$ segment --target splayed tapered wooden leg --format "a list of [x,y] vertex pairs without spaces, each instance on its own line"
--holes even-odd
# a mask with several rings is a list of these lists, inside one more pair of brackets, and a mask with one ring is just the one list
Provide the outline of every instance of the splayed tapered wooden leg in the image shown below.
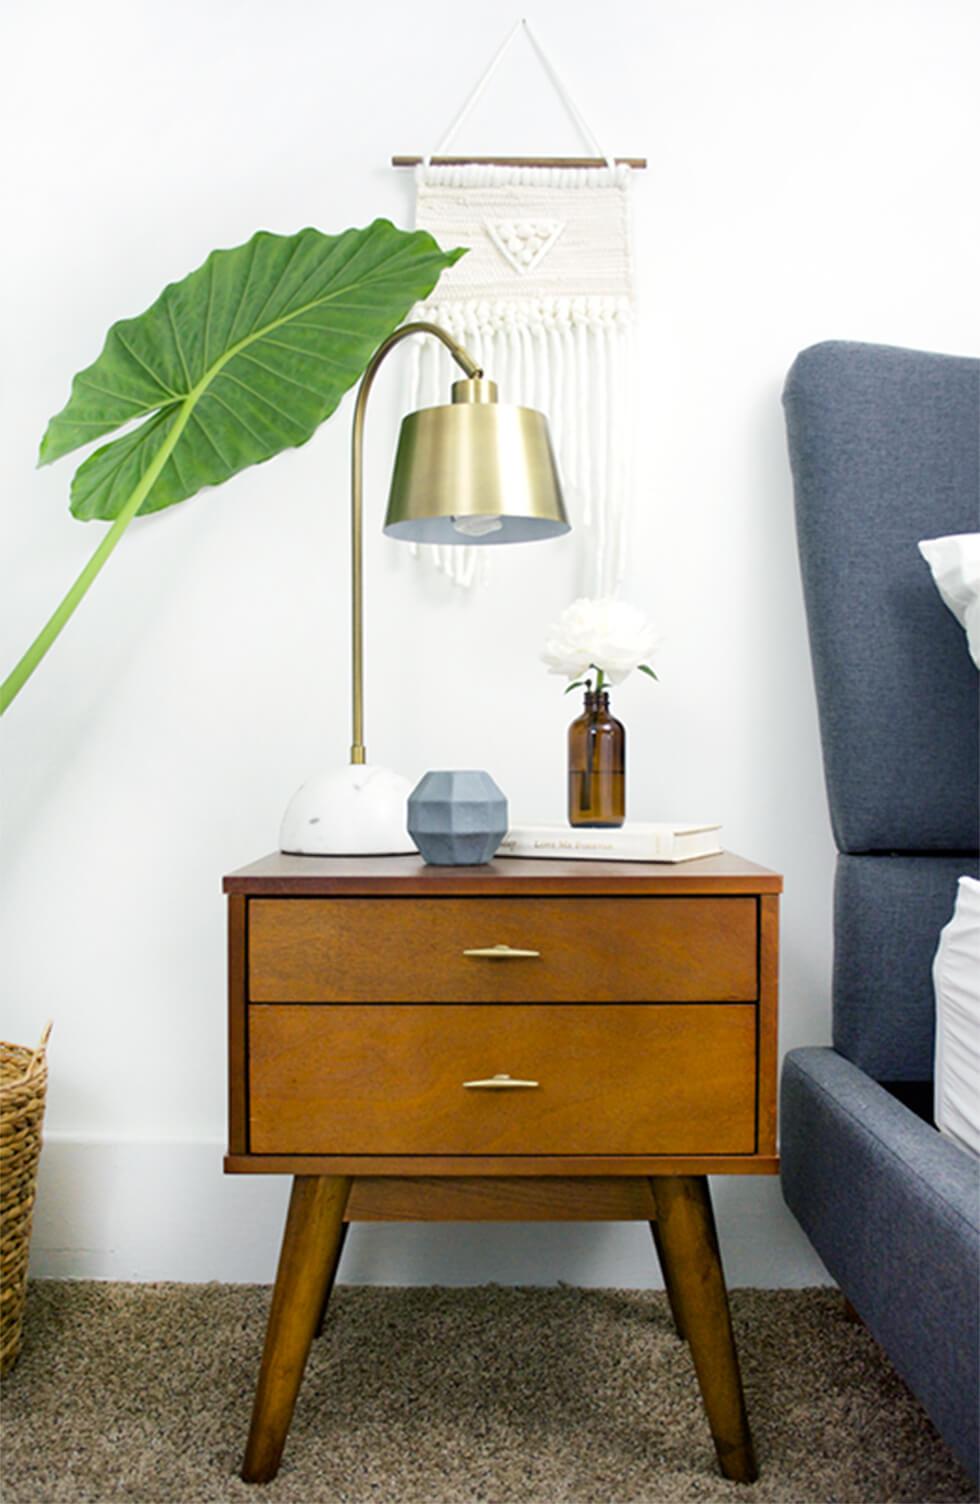
[[346,1221],[341,1224],[341,1231],[331,1263],[328,1275],[328,1280],[322,1303],[320,1312],[315,1331],[315,1335],[318,1339],[323,1332],[328,1305],[331,1297],[350,1224]]
[[299,1176],[294,1179],[268,1324],[262,1362],[242,1472],[245,1482],[266,1482],[276,1477],[311,1343],[336,1263],[343,1226],[343,1216],[351,1183],[348,1177]]
[[681,1341],[685,1340],[685,1334],[678,1296],[674,1280],[665,1257],[656,1221],[651,1221],[649,1225],[663,1278],[670,1311],[676,1334]]
[[723,1475],[737,1482],[754,1482],[757,1472],[745,1406],[725,1284],[706,1176],[652,1178],[651,1185],[656,1205],[659,1242],[670,1279],[675,1288],[705,1409]]

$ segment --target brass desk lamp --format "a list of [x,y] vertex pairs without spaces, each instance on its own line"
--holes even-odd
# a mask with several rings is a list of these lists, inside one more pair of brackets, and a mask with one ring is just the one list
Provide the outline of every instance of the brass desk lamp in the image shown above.
[[496,384],[486,378],[473,358],[437,325],[417,321],[400,328],[378,347],[361,380],[353,420],[351,480],[352,612],[352,741],[349,766],[319,774],[298,789],[284,815],[279,844],[284,852],[315,855],[371,855],[411,853],[416,849],[406,830],[406,801],[412,785],[398,774],[367,762],[364,738],[363,585],[363,439],[366,404],[376,372],[390,350],[408,336],[425,332],[441,340],[466,375],[452,385],[451,404],[420,410],[403,419],[391,483],[384,533],[402,541],[483,546],[550,538],[569,531],[545,416],[531,409],[498,404]]

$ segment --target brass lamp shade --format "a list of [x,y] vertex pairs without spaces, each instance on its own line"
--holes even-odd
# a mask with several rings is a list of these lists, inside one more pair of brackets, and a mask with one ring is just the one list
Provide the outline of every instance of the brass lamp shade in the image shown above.
[[395,539],[420,543],[484,545],[531,541],[559,536],[570,531],[545,417],[533,409],[497,404],[495,384],[478,378],[454,383],[452,404],[419,410],[403,419],[394,466],[384,532]]

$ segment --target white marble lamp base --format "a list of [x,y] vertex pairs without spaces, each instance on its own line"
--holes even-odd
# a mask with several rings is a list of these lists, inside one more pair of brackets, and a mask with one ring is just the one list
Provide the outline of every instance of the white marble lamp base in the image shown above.
[[417,849],[407,831],[407,800],[413,785],[405,778],[386,768],[365,764],[325,770],[305,783],[294,795],[284,815],[280,835],[280,848],[284,853],[307,855],[394,855],[414,853]]

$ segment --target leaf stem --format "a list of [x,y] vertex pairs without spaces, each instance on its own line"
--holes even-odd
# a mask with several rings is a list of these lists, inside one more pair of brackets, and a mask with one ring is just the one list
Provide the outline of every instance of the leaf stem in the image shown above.
[[10,673],[0,686],[0,716],[4,713],[40,663],[78,606],[111,554],[168,460],[193,410],[194,403],[189,397],[181,405],[181,410],[166,439],[83,569],[47,622]]

